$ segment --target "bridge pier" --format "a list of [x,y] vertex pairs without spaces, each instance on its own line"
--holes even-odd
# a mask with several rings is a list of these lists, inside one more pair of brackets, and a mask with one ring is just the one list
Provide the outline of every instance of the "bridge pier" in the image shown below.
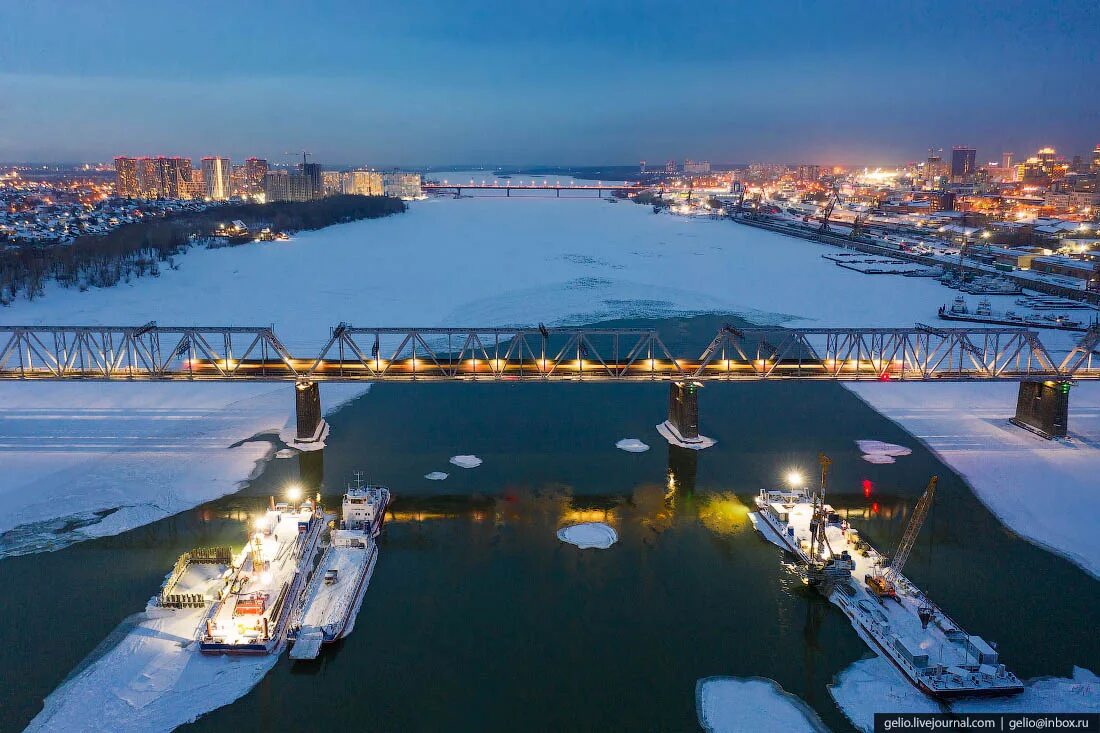
[[1020,381],[1016,415],[1010,419],[1012,423],[1048,439],[1063,438],[1067,436],[1070,381]]
[[698,429],[698,391],[702,385],[697,382],[669,382],[669,395],[668,420],[656,427],[670,444],[695,450],[700,450],[714,445],[716,440],[700,435]]
[[296,443],[315,444],[323,440],[326,431],[327,425],[322,418],[319,394],[319,384],[308,380],[299,380],[295,386],[296,418],[297,427],[296,434]]

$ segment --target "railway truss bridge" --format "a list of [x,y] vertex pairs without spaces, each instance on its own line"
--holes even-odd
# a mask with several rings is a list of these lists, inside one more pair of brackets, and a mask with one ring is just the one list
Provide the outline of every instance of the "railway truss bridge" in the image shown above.
[[0,380],[45,381],[287,381],[295,384],[298,441],[319,441],[323,425],[318,386],[320,382],[667,382],[670,386],[668,423],[679,440],[689,445],[698,438],[698,387],[709,382],[758,382],[784,380],[919,382],[1018,382],[1020,386],[1014,423],[1046,437],[1066,436],[1070,385],[1080,380],[1100,380],[1100,328],[1091,328],[1061,360],[1051,356],[1037,332],[1026,328],[941,328],[920,324],[904,328],[837,328],[723,327],[702,350],[670,349],[656,330],[587,328],[363,328],[340,323],[311,350],[291,351],[270,327],[220,326],[162,326],[152,322],[139,326],[0,326]]

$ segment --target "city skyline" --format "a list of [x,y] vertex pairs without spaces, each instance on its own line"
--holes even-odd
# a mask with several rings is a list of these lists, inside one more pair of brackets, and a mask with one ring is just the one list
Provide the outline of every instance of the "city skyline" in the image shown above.
[[[1021,3],[959,7],[840,4],[803,6],[794,14],[747,6],[662,7],[645,3],[540,8],[480,3],[453,15],[436,3],[368,8],[339,4],[320,9],[315,20],[293,5],[213,7],[201,3],[172,11],[121,1],[93,7],[38,3],[0,10],[5,67],[0,80],[0,159],[27,161],[106,161],[117,155],[266,156],[274,163],[292,160],[305,147],[320,161],[415,166],[473,164],[534,165],[629,164],[641,159],[690,158],[735,163],[759,160],[885,164],[921,158],[928,147],[976,147],[979,163],[1052,145],[1068,156],[1088,153],[1100,137],[1100,117],[1087,105],[1100,89],[1100,66],[1089,38],[1099,16],[1091,3],[1061,4],[1057,12]],[[1005,45],[1016,42],[1029,53],[1005,54]]]

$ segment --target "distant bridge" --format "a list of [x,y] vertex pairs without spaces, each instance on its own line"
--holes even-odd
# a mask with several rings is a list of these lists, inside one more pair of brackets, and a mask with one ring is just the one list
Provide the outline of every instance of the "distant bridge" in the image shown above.
[[430,182],[422,184],[421,189],[425,192],[453,192],[456,197],[461,196],[463,190],[498,191],[505,191],[505,197],[510,197],[512,191],[531,191],[548,192],[553,191],[556,197],[560,197],[562,191],[595,191],[598,198],[602,198],[603,192],[639,192],[647,187],[637,184],[626,183],[620,184],[572,184],[568,185],[544,183],[533,183],[525,184],[521,183],[497,182],[470,183]]
[[[671,382],[675,391],[702,382],[752,382],[782,380],[854,381],[1021,381],[1021,407],[1026,389],[1035,410],[1046,393],[1067,395],[1070,381],[1100,379],[1100,328],[1091,328],[1072,351],[1056,362],[1035,331],[1024,328],[939,328],[920,324],[907,328],[722,328],[700,354],[674,355],[653,329],[553,328],[360,328],[341,323],[332,329],[318,352],[293,354],[269,327],[175,327],[149,323],[142,326],[0,326],[0,380],[105,381],[292,381],[315,402],[318,382]],[[1068,396],[1061,399],[1057,414],[1068,412]],[[1041,409],[1052,409],[1049,398]]]

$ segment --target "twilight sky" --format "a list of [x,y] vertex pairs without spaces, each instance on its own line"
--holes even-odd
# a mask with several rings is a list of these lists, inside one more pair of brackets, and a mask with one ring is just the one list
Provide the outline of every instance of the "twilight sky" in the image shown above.
[[305,0],[151,2],[147,0],[0,0],[0,160],[101,161],[117,154],[256,155],[282,162],[287,151],[309,149],[321,162],[384,165],[487,163],[584,165],[691,158],[717,161],[884,163],[921,158],[928,146],[976,145],[980,161],[999,159],[1002,149],[1021,155],[1049,143],[1068,156],[1087,153],[1100,139],[1100,2],[902,2],[594,1],[388,0],[384,2]]

